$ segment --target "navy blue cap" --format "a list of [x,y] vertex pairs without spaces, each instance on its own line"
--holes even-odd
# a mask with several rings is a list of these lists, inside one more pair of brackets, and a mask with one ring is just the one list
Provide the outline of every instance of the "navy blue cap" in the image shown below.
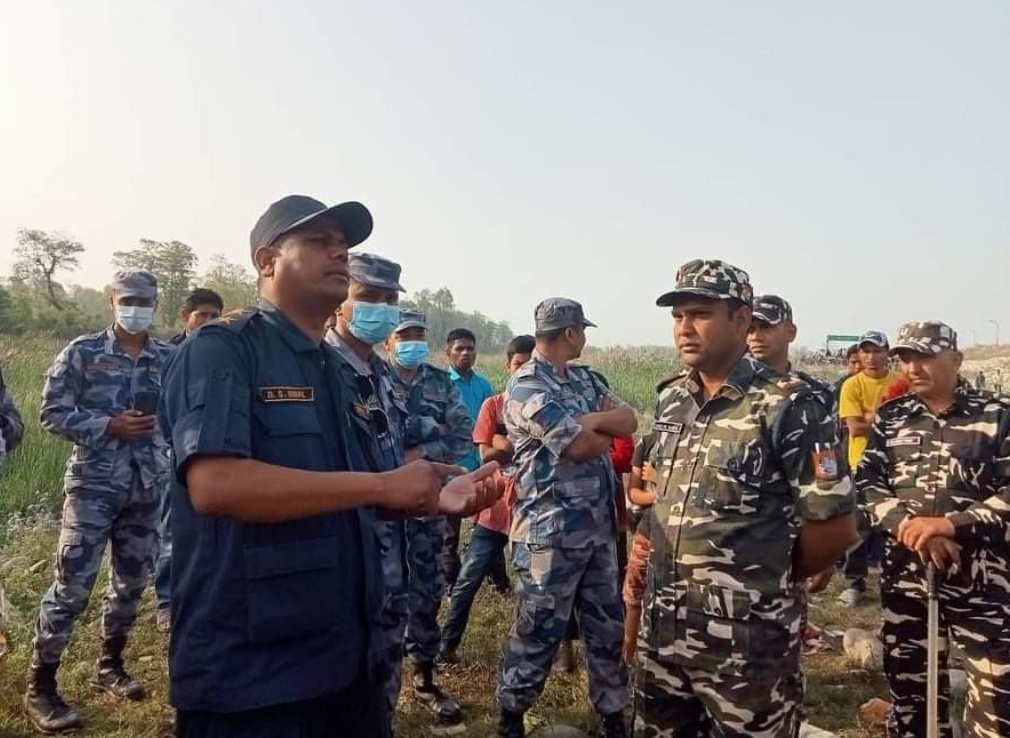
[[861,347],[865,344],[869,343],[878,347],[886,349],[890,346],[887,337],[882,331],[871,330],[864,333],[860,338],[857,345]]
[[543,300],[536,306],[534,315],[535,329],[539,332],[576,326],[585,327],[596,327],[596,324],[590,321],[585,317],[582,305],[576,301],[566,298],[555,297]]
[[418,328],[427,329],[426,318],[426,314],[422,311],[411,309],[402,309],[400,315],[400,321],[394,330],[395,334],[411,328]]
[[361,202],[351,201],[328,207],[320,201],[301,195],[289,195],[274,203],[261,215],[250,234],[251,253],[255,254],[257,249],[271,245],[282,235],[319,217],[327,216],[340,226],[349,248],[355,246],[368,238],[372,231],[373,221],[371,214]]
[[146,299],[157,299],[157,279],[152,273],[146,270],[134,269],[129,269],[116,272],[112,284],[113,291],[120,296],[128,296]]
[[381,289],[404,292],[406,291],[399,282],[401,271],[401,265],[376,255],[364,253],[356,253],[349,256],[348,264],[350,279],[356,282]]

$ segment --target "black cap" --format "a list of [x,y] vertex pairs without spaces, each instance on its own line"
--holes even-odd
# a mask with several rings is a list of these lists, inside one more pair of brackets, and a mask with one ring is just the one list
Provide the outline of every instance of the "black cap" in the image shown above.
[[373,229],[373,220],[370,212],[362,203],[354,201],[346,202],[330,207],[315,199],[300,195],[289,195],[273,203],[259,218],[250,235],[251,253],[255,254],[257,249],[272,245],[280,236],[321,216],[328,216],[339,225],[349,247],[356,246],[368,238]]

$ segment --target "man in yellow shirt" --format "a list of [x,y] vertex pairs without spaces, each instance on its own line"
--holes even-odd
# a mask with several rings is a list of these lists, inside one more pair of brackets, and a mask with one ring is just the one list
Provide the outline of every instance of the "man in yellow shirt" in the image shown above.
[[[866,448],[869,437],[872,433],[876,412],[886,392],[900,375],[889,368],[889,346],[887,336],[881,332],[870,330],[863,335],[858,342],[861,371],[848,379],[842,386],[839,399],[838,414],[848,430],[848,460],[851,473],[854,474]],[[865,578],[868,572],[868,553],[872,545],[871,536],[847,555],[843,570],[847,584],[846,589],[839,595],[839,603],[853,608],[866,590]]]

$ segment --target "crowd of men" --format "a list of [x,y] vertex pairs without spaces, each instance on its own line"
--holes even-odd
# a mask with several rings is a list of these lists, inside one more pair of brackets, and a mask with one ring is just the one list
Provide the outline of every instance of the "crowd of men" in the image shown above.
[[[797,736],[802,717],[801,635],[811,594],[823,590],[838,567],[847,579],[841,602],[853,607],[864,593],[869,560],[880,555],[885,667],[893,701],[888,734],[902,738],[926,736],[925,576],[928,566],[939,572],[942,627],[962,653],[969,683],[966,717],[971,736],[1010,736],[1010,401],[962,380],[956,333],[942,322],[903,325],[893,346],[881,332],[868,331],[848,354],[849,376],[832,387],[792,366],[788,350],[798,331],[789,301],[772,293],[755,297],[748,273],[721,260],[699,259],[684,264],[656,306],[669,309],[683,370],[659,382],[656,408],[646,429],[604,376],[579,360],[592,324],[576,301],[551,297],[535,306],[533,335],[516,336],[507,349],[508,387],[498,395],[475,369],[476,337],[463,327],[446,336],[447,371],[432,365],[425,314],[400,308],[401,267],[387,258],[353,251],[373,230],[370,211],[355,201],[333,206],[291,195],[270,205],[251,231],[250,254],[260,279],[259,305],[226,314],[217,294],[198,288],[182,307],[183,332],[165,343],[151,334],[159,287],[148,271],[117,272],[111,288],[112,325],[70,342],[46,373],[41,418],[44,428],[72,441],[53,584],[43,597],[35,627],[25,710],[40,731],[59,732],[81,728],[81,717],[60,696],[56,677],[75,622],[88,602],[106,548],[112,570],[102,609],[102,647],[91,684],[120,699],[144,700],[146,688],[125,669],[124,653],[142,594],[154,578],[158,629],[169,632],[170,696],[179,737],[391,736],[406,657],[412,697],[430,709],[434,730],[461,725],[465,709],[438,684],[438,668],[457,663],[474,597],[484,581],[504,595],[513,592],[504,557],[514,569],[515,616],[504,645],[496,694],[501,738],[519,738],[553,668],[571,668],[571,641],[583,641],[591,702],[601,737],[620,738],[633,736]],[[0,439],[12,449],[24,428],[0,381]],[[476,515],[468,546],[460,557],[460,522]],[[945,667],[937,713],[948,736]],[[438,611],[448,593],[448,614],[439,628]]]

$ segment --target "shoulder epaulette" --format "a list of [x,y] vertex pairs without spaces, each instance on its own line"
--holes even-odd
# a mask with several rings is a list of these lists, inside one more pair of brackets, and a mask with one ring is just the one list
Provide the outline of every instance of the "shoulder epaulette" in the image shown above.
[[69,344],[74,346],[84,344],[96,340],[105,341],[107,329],[101,329],[103,330],[85,334],[83,334],[71,340]]
[[890,417],[899,412],[899,407],[905,404],[905,402],[913,396],[913,392],[909,392],[884,401],[877,409],[877,415],[881,417]]
[[673,382],[681,379],[687,376],[689,372],[686,369],[681,371],[664,377],[656,386],[656,391],[659,392]]
[[260,313],[258,307],[248,307],[239,310],[235,310],[224,314],[218,319],[207,323],[205,327],[222,327],[233,333],[241,333],[251,320]]
[[432,364],[425,363],[424,366],[426,372],[430,372],[437,376],[449,377],[449,372],[446,370]]

